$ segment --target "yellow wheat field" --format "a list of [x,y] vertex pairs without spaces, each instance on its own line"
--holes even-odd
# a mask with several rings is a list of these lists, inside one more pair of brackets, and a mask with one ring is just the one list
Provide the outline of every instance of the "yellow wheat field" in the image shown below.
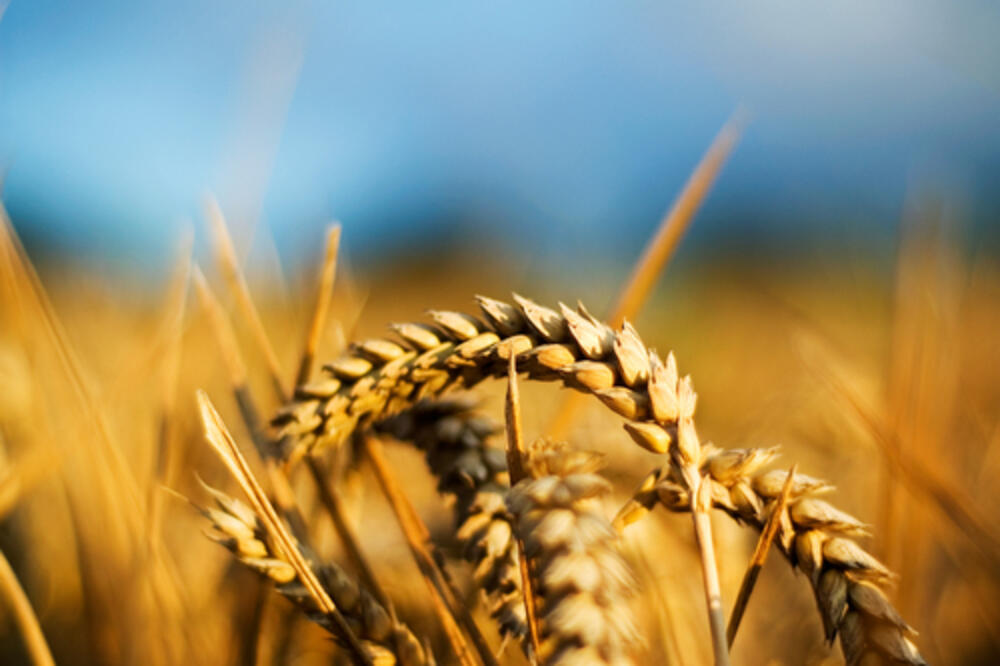
[[[667,273],[653,294],[625,307],[630,324],[609,306],[625,273],[572,282],[515,261],[436,257],[433,269],[397,261],[378,270],[334,270],[338,232],[331,232],[326,259],[286,285],[236,261],[217,214],[211,252],[195,257],[182,242],[172,277],[140,294],[115,280],[47,264],[35,269],[4,219],[0,335],[0,552],[0,659],[5,663],[141,664],[497,663],[734,664],[992,663],[998,655],[1000,530],[996,521],[1000,387],[995,331],[1000,327],[1000,270],[989,258],[964,256],[932,220],[905,233],[891,274],[835,258],[801,267],[714,261]],[[730,648],[724,635],[749,567],[768,552]]]

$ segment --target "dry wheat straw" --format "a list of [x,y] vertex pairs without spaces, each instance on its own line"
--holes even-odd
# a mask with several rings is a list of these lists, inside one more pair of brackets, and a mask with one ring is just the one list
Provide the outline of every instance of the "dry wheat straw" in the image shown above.
[[[523,426],[520,405],[520,394],[514,356],[508,358],[508,381],[504,407],[506,444],[505,449],[509,480],[512,487],[528,477],[525,469],[527,452],[523,436]],[[516,534],[516,542],[523,603],[528,624],[531,651],[526,654],[538,656],[542,651],[538,617],[539,609],[534,579],[537,569],[534,562],[526,556],[525,541],[522,534]]]
[[[514,355],[518,370],[537,380],[560,381],[569,387],[594,395],[610,409],[627,419],[626,430],[637,444],[652,452],[673,455],[668,477],[679,489],[672,508],[704,509],[706,503],[718,504],[716,493],[727,456],[740,456],[740,452],[720,452],[706,468],[693,420],[695,397],[689,378],[680,379],[672,353],[663,361],[646,347],[628,321],[617,331],[598,321],[581,306],[575,311],[561,304],[559,313],[515,294],[515,305],[483,297],[477,298],[486,321],[458,312],[430,311],[434,325],[407,323],[393,326],[403,343],[375,339],[355,344],[349,353],[325,367],[327,378],[297,389],[294,400],[280,410],[273,422],[282,437],[286,454],[295,457],[314,447],[340,444],[354,431],[409,408],[422,399],[453,389],[470,387],[489,377],[504,376],[510,355]],[[804,564],[796,554],[791,559],[806,568],[817,590],[831,589],[818,594],[830,601],[845,588],[869,601],[878,590],[866,582],[883,568],[852,541],[829,535],[830,522],[814,527],[807,523],[795,540],[795,547],[813,559]],[[863,603],[852,598],[823,611],[830,639],[839,632],[847,659],[854,663],[873,646],[907,663],[921,663],[921,657],[905,636],[902,621],[862,622],[875,615],[862,613]],[[793,505],[803,518],[818,499]],[[703,484],[693,467],[712,475],[712,482]],[[736,492],[745,494],[745,486],[737,483]]]
[[442,565],[443,558],[436,555],[436,550],[430,540],[430,533],[410,502],[397,479],[391,472],[380,442],[375,436],[365,435],[362,444],[367,459],[395,516],[427,587],[432,605],[459,662],[463,666],[472,666],[476,663],[471,649],[458,623],[462,624],[475,644],[481,660],[488,666],[496,666],[496,662],[467,609],[461,602],[461,598],[449,575]]
[[296,375],[296,385],[307,382],[312,372],[312,368],[319,342],[326,325],[328,312],[334,284],[341,233],[341,224],[334,224],[328,230],[324,258],[319,276],[315,303],[303,346]]
[[0,550],[0,599],[4,599],[24,641],[25,648],[34,666],[54,666],[55,663],[37,617],[26,594],[20,584],[4,553]]
[[539,660],[545,665],[610,664],[625,666],[632,663],[631,654],[639,640],[629,603],[634,583],[632,575],[616,548],[617,535],[597,503],[598,498],[610,490],[610,484],[596,473],[601,464],[600,457],[587,452],[573,451],[564,445],[542,441],[533,447],[526,459],[527,476],[513,486],[507,497],[507,506],[513,515],[516,534],[523,542],[526,559],[532,563],[532,586],[536,593],[540,623]]
[[[868,529],[858,520],[816,496],[831,488],[825,482],[797,473],[792,479],[787,506],[778,518],[778,545],[788,560],[809,578],[819,607],[827,640],[832,641],[839,636],[848,665],[889,662],[916,665],[926,663],[910,639],[916,633],[902,618],[879,587],[891,579],[890,571],[849,537],[863,535]],[[719,450],[706,448],[702,469],[709,480],[713,505],[742,523],[763,530],[781,495],[789,472],[763,469],[776,455],[776,449]],[[688,490],[673,469],[663,468],[648,476],[633,499],[623,508],[615,522],[620,528],[638,519],[656,503],[674,511],[689,510]]]
[[[215,531],[208,536],[232,552],[240,562],[260,575],[274,582],[276,590],[296,605],[308,618],[328,631],[336,640],[340,640],[336,623],[333,617],[319,608],[292,566],[269,538],[256,513],[248,505],[206,486],[217,506],[198,509],[212,522]],[[393,618],[392,614],[366,589],[362,587],[335,563],[327,562],[319,566],[311,564],[322,584],[352,630],[367,650],[375,665],[390,666],[397,663],[403,666],[425,666],[434,662],[408,627]],[[314,563],[315,557],[307,557]]]
[[727,643],[731,649],[744,614],[760,573],[765,563],[781,523],[781,518],[786,515],[786,509],[797,473],[797,465],[793,464],[789,472],[786,476],[786,480],[779,495],[772,504],[770,510],[770,515],[761,531],[756,546],[741,583],[740,589],[732,611],[727,629]]

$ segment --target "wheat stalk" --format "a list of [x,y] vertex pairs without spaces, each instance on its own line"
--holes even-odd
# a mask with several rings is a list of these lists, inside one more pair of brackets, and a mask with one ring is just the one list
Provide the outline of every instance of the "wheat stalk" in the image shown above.
[[[560,313],[514,294],[516,306],[480,296],[479,304],[490,326],[463,312],[431,311],[436,327],[405,324],[395,327],[409,348],[388,340],[370,340],[354,346],[351,353],[325,367],[338,385],[328,399],[313,399],[289,405],[274,419],[285,442],[293,447],[292,456],[304,454],[312,446],[326,442],[338,443],[360,426],[412,405],[413,400],[458,386],[471,386],[509,365],[535,379],[560,379],[567,385],[594,394],[611,409],[629,419],[654,421],[666,438],[658,452],[670,454],[692,491],[692,514],[701,565],[716,664],[728,666],[725,626],[706,495],[698,491],[701,486],[698,465],[700,444],[693,419],[696,398],[689,377],[679,380],[672,354],[665,364],[644,346],[632,327],[625,321],[618,334],[590,314],[581,304],[575,311],[560,303]],[[320,388],[306,387],[307,394],[330,390],[334,385],[327,383]]]
[[[672,456],[668,477],[678,490],[671,507],[705,511],[707,504],[718,505],[718,479],[700,483],[707,458],[701,449],[693,421],[695,397],[689,378],[680,379],[672,353],[664,361],[647,349],[632,326],[626,321],[617,332],[594,318],[581,306],[575,311],[561,304],[559,313],[515,294],[516,305],[478,296],[485,321],[459,312],[430,311],[434,325],[410,323],[392,326],[404,344],[379,339],[358,343],[344,356],[325,367],[327,378],[297,389],[294,400],[280,410],[272,422],[279,430],[286,454],[295,457],[316,446],[337,445],[353,432],[413,406],[419,400],[456,388],[468,388],[487,378],[503,376],[512,355],[518,370],[537,380],[559,381],[567,386],[594,395],[611,410],[628,419],[624,427],[635,442],[647,450]],[[839,630],[846,658],[853,663],[870,646],[883,646],[888,654],[898,654],[909,663],[921,663],[921,658],[896,623],[873,624],[874,636],[870,638],[864,618],[857,610],[839,617],[832,611],[824,613],[831,639]],[[836,583],[834,575],[823,577],[825,571],[876,571],[881,567],[852,541],[838,537],[820,540],[825,531],[811,528],[802,534],[802,548],[812,547],[820,561],[844,565],[811,575],[815,588]],[[873,596],[861,580],[848,588],[867,598]],[[863,553],[862,566],[847,567],[850,554]],[[716,470],[725,454],[714,454]]]
[[526,462],[528,476],[514,485],[507,497],[507,505],[514,518],[515,533],[524,542],[525,556],[532,564],[532,586],[536,594],[540,621],[540,643],[538,654],[541,663],[550,666],[572,664],[613,664],[622,666],[633,663],[630,654],[639,642],[629,603],[634,584],[633,576],[616,548],[616,533],[595,500],[610,490],[610,484],[596,473],[601,464],[600,458],[592,453],[570,450],[565,445],[541,441],[530,450]]
[[[211,522],[214,530],[209,537],[226,547],[244,565],[275,584],[275,589],[299,608],[310,619],[340,641],[337,624],[333,616],[320,608],[289,562],[268,536],[255,511],[243,502],[205,485],[215,503],[214,507],[196,507]],[[409,628],[398,620],[370,593],[333,562],[327,562],[318,567],[312,565],[326,591],[370,656],[374,665],[426,666],[434,662]]]
[[395,475],[391,473],[380,442],[373,436],[364,436],[362,445],[365,455],[384,494],[390,505],[427,587],[432,605],[460,663],[464,666],[473,666],[476,660],[459,624],[460,622],[470,635],[482,661],[488,666],[496,666],[496,662],[467,609],[460,601],[460,596],[449,575],[441,564],[443,558],[435,555],[436,551],[430,541],[430,533],[407,497]]
[[[827,640],[832,642],[838,635],[848,665],[867,664],[884,660],[916,666],[926,663],[910,639],[916,633],[902,618],[878,586],[892,579],[890,571],[849,537],[867,534],[867,527],[860,521],[816,496],[832,487],[825,482],[805,475],[794,474],[788,489],[789,499],[782,513],[776,517],[778,527],[777,542],[785,557],[809,578],[819,607]],[[740,522],[763,531],[780,498],[790,474],[786,471],[763,469],[776,455],[776,449],[719,450],[706,447],[702,470],[710,485],[712,504]],[[658,503],[673,511],[689,511],[688,489],[675,470],[665,467],[650,474],[614,522],[620,529],[636,520]]]
[[4,605],[9,605],[9,611],[14,620],[23,639],[26,651],[35,666],[54,666],[55,663],[36,614],[25,592],[4,553],[0,550],[0,600],[5,601]]

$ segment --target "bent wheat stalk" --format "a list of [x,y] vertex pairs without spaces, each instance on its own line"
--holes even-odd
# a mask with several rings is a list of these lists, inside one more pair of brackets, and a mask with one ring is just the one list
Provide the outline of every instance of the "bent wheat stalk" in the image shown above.
[[[478,298],[488,324],[460,312],[431,311],[434,325],[407,323],[392,326],[403,343],[380,338],[354,344],[348,354],[323,367],[328,377],[297,388],[294,399],[280,410],[272,422],[283,440],[286,455],[296,458],[313,447],[341,444],[351,433],[412,406],[422,398],[437,396],[452,388],[470,388],[489,377],[505,377],[510,354],[515,355],[517,370],[536,380],[553,380],[594,395],[620,415],[632,420],[652,420],[676,428],[680,415],[676,385],[678,371],[671,355],[665,364],[647,350],[628,322],[617,333],[581,308],[577,311],[561,305],[561,314],[516,295],[517,306],[482,297]],[[667,453],[670,439],[657,443],[659,453]]]

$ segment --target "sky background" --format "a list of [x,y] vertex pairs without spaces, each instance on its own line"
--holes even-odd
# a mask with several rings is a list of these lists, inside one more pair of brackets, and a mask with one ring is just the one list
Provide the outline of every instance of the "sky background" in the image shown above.
[[945,190],[978,234],[991,232],[1000,213],[1000,10],[994,2],[753,2],[364,3],[360,2],[76,2],[12,0],[0,21],[0,169],[4,177],[3,200],[17,228],[35,246],[106,260],[154,263],[168,254],[185,225],[200,225],[205,194],[215,194],[243,244],[264,224],[286,260],[313,254],[330,219],[343,221],[347,248],[364,257],[381,247],[409,253],[448,239],[487,236],[549,256],[634,255],[718,130],[741,104],[751,121],[696,224],[691,242],[799,242],[806,237],[836,240],[891,236],[908,196],[928,185]]

